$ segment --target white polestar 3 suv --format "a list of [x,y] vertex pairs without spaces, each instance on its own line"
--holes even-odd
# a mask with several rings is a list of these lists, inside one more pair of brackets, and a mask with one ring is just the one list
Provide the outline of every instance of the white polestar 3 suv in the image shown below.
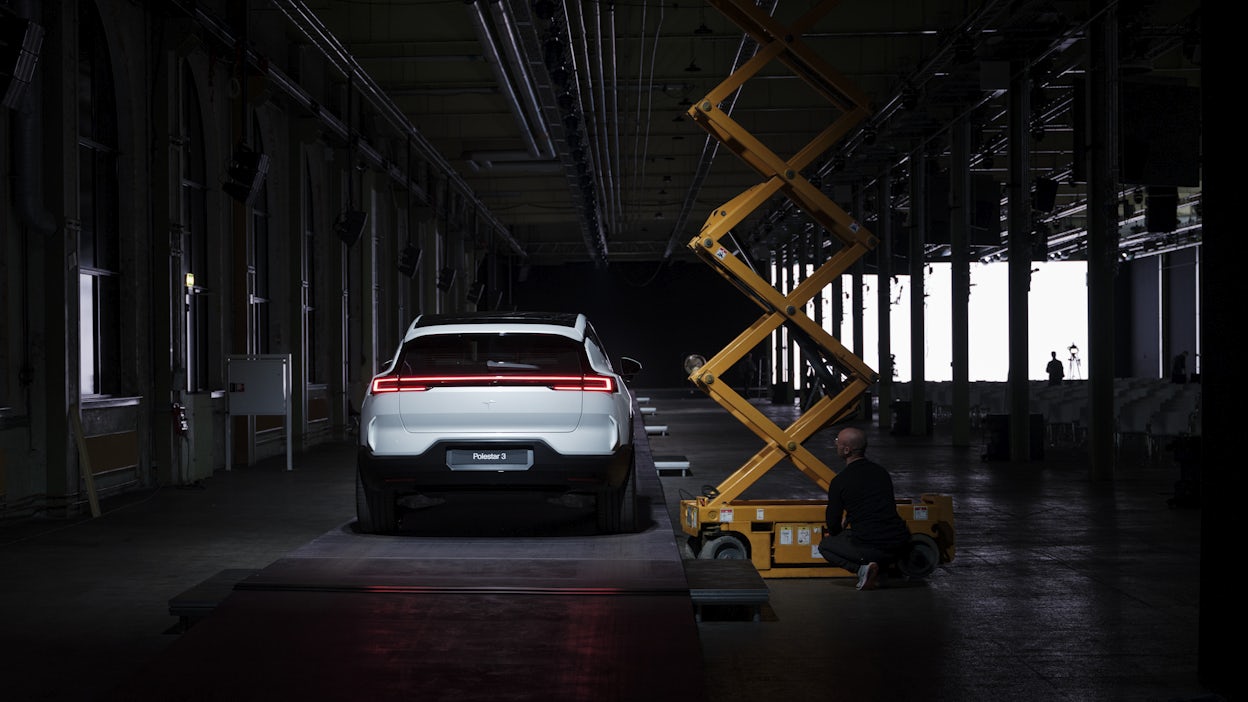
[[400,500],[407,496],[478,490],[518,490],[595,495],[598,530],[607,533],[635,530],[636,504],[633,397],[627,385],[642,368],[637,361],[624,357],[616,371],[590,323],[583,314],[532,312],[485,312],[420,316],[411,323],[395,355],[371,381],[361,409],[357,465],[357,529],[366,533],[388,533],[398,530]]

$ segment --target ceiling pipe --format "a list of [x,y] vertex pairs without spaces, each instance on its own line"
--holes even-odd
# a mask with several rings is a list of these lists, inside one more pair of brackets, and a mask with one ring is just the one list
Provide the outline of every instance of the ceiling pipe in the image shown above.
[[[604,185],[604,175],[609,169],[609,157],[607,146],[602,136],[601,120],[605,117],[600,99],[596,99],[596,90],[602,90],[601,81],[593,81],[596,66],[600,65],[602,49],[600,27],[597,39],[598,57],[589,56],[588,41],[574,42],[574,36],[589,37],[582,6],[579,2],[570,7],[568,1],[562,3],[573,78],[577,87],[576,94],[584,135],[589,143],[585,153],[587,164],[592,180],[589,185],[594,195],[592,202],[597,211],[599,227],[605,232],[611,229],[605,204],[609,201],[609,192]],[[605,252],[605,236],[602,236],[602,245]]]
[[[621,224],[621,189],[617,187],[619,168],[619,159],[612,156],[618,154],[618,149],[612,149],[612,134],[616,135],[615,143],[618,148],[619,117],[615,68],[616,45],[614,20],[615,16],[614,5],[610,6],[604,18],[601,3],[594,3],[593,25],[595,30],[595,45],[598,49],[595,64],[597,79],[594,83],[598,92],[598,107],[599,140],[602,158],[596,174],[605,207],[604,215],[608,224],[608,231],[619,231]],[[608,29],[604,33],[604,23]]]
[[[617,159],[611,145],[611,134],[618,121],[618,114],[614,107],[614,89],[608,89],[607,78],[609,65],[613,75],[615,50],[613,24],[609,33],[604,33],[604,20],[600,3],[594,3],[593,25],[595,32],[596,55],[589,71],[596,74],[596,80],[591,81],[590,89],[598,91],[593,105],[598,126],[598,133],[595,141],[599,154],[598,168],[595,172],[599,194],[599,201],[603,203],[605,224],[608,231],[614,232],[620,229],[619,189],[616,185]],[[605,19],[613,21],[615,13],[613,7]],[[611,44],[605,43],[609,35]]]
[[[434,166],[463,200],[471,203],[478,217],[518,255],[525,258],[527,254],[505,225],[498,221],[446,160],[411,123],[406,116],[381,90],[356,61],[303,3],[286,0],[274,0],[275,5],[336,70],[358,82],[358,90],[389,123],[414,143],[422,158]],[[288,97],[313,114],[333,133],[345,140],[352,138],[342,121],[318,104],[301,86],[249,46],[245,50],[245,58],[254,69],[284,91]],[[357,151],[372,165],[379,168],[393,180],[414,191],[425,204],[429,203],[429,194],[410,178],[410,174],[391,162],[364,140],[356,142]],[[232,50],[238,45],[238,38],[226,24],[191,0],[170,1]]]
[[565,129],[550,73],[544,59],[542,38],[539,33],[531,0],[499,0],[513,27],[521,62],[529,66],[538,103],[552,136],[558,161],[563,164],[572,200],[572,205],[580,220],[583,241],[590,260],[600,266],[606,263],[607,248],[602,225],[592,198],[587,203],[579,186],[578,162],[572,156],[568,140],[569,130]]
[[482,0],[475,0],[472,16],[480,40],[485,48],[487,61],[490,65],[517,122],[531,158],[554,158],[554,149],[543,121],[536,95],[533,91],[531,77],[520,58],[515,36],[509,20],[496,3],[490,3],[489,15],[482,9]]
[[618,64],[616,60],[618,49],[617,43],[615,5],[611,3],[608,18],[608,28],[607,35],[610,39],[611,48],[608,54],[610,69],[604,83],[608,83],[607,95],[611,103],[609,109],[613,119],[611,131],[611,145],[607,150],[609,154],[617,154],[607,170],[611,178],[607,192],[612,195],[613,224],[617,229],[623,226],[623,184],[622,167],[620,157],[620,132],[621,116],[619,98]]

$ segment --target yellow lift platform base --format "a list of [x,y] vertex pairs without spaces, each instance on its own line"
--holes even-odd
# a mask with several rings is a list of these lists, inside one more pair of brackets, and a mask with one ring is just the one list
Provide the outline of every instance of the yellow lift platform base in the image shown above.
[[[819,552],[827,502],[820,500],[737,500],[722,504],[711,504],[707,497],[681,501],[681,527],[690,537],[690,548],[698,559],[738,558],[750,560],[763,577],[836,577],[853,575],[846,570],[828,565]],[[952,562],[954,555],[953,504],[950,495],[924,494],[918,499],[897,499],[897,508],[912,533],[911,547],[896,564],[904,576],[925,578],[941,563]]]

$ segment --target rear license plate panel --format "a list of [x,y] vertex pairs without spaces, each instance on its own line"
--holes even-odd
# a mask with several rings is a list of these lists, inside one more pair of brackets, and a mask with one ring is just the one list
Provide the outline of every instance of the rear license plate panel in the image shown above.
[[453,471],[526,471],[533,465],[533,453],[531,449],[511,448],[483,448],[479,449],[447,449],[446,462],[448,468]]

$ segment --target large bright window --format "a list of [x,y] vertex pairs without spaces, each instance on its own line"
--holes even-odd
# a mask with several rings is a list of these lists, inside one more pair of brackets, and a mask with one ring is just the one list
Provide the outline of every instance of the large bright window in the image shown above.
[[[1087,265],[1074,260],[1032,263],[1031,288],[1027,298],[1027,378],[1046,381],[1045,366],[1054,351],[1066,367],[1066,378],[1087,378]],[[1010,293],[1008,264],[971,264],[971,296],[968,302],[968,381],[1005,381],[1010,373]],[[947,381],[953,378],[952,291],[952,270],[950,264],[930,264],[924,280],[924,381]],[[911,313],[910,276],[893,276],[889,288],[889,345],[894,361],[894,381],[907,382],[914,376],[915,360],[910,345]],[[807,306],[806,314],[814,317],[814,304],[821,304],[824,328],[852,352],[858,346],[854,318],[854,277],[847,275],[841,278],[841,326],[832,314],[832,286],[828,287]],[[863,275],[862,280],[862,360],[876,372],[885,371],[880,360],[879,281],[875,275]],[[794,363],[800,350],[789,347]]]
[[[1033,263],[1028,301],[1028,379],[1045,380],[1045,366],[1054,351],[1067,367],[1066,378],[1086,378],[1087,322],[1086,264],[1081,262]],[[1009,371],[1008,263],[971,264],[970,274],[968,373],[970,381],[1005,381]],[[924,379],[930,381],[952,380],[952,320],[951,265],[946,263],[932,263],[924,280]],[[909,276],[895,276],[890,287],[890,348],[894,358],[895,380],[905,382],[912,379],[915,365],[911,348],[911,293]],[[873,369],[880,371],[878,320],[878,282],[875,275],[864,275],[863,279],[863,361]],[[842,281],[843,324],[840,330],[834,329],[831,312],[825,309],[824,326],[847,347],[853,350],[854,322],[851,310],[853,278],[846,275]],[[830,299],[825,293],[824,304],[830,306]],[[1077,348],[1072,360],[1070,346]]]

